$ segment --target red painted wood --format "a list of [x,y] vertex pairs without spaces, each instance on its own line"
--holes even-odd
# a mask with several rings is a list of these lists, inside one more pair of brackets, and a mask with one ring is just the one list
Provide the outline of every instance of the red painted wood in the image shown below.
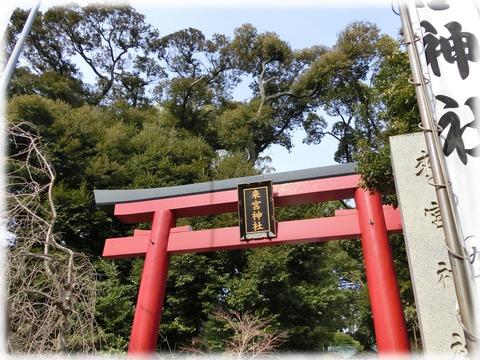
[[146,253],[134,318],[128,350],[128,355],[148,355],[155,352],[166,286],[169,263],[169,254],[167,250],[170,229],[175,225],[175,219],[172,212],[168,210],[162,210],[155,213],[153,220],[152,227]]
[[277,237],[270,239],[261,239],[241,242],[239,228],[235,227],[211,230],[201,230],[193,232],[189,234],[184,233],[179,236],[172,234],[169,243],[168,251],[174,254],[193,252],[201,252],[227,250],[288,244],[310,242],[323,242],[340,238],[349,239],[358,237],[359,231],[358,225],[355,217],[349,219],[341,219],[334,217],[323,218],[283,222],[277,223]]
[[339,216],[348,215],[357,214],[357,210],[355,209],[338,209],[340,210],[335,210],[335,216]]
[[[238,211],[238,196],[236,190],[223,191],[161,199],[120,204],[115,204],[114,215],[122,221],[127,223],[150,222],[155,211],[163,209],[171,210],[177,218],[210,215]],[[321,202],[340,199],[347,199],[352,198],[360,180],[358,174],[333,178],[318,179],[284,184],[273,185],[273,191],[276,207],[287,206],[309,203]]]
[[[106,258],[116,259],[134,257],[141,257],[145,256],[149,242],[151,230],[135,229],[134,232],[134,236],[129,237],[111,238],[106,239],[102,256]],[[169,233],[179,233],[193,230],[191,226],[172,227]]]
[[[337,216],[310,220],[302,220],[277,223],[277,238],[270,240],[253,240],[248,242],[240,241],[239,227],[193,231],[187,226],[174,228],[171,229],[168,251],[174,254],[189,252],[198,252],[213,251],[293,243],[300,243],[312,241],[326,241],[340,239],[360,238],[360,230],[358,223],[356,209],[335,211]],[[133,237],[110,238],[106,240],[103,255],[108,258],[123,258],[145,255],[149,239],[150,230],[136,230]],[[384,215],[389,233],[396,233],[401,232],[401,226],[400,211],[387,205],[384,209]]]
[[373,194],[359,188],[355,193],[355,200],[358,213],[358,221],[362,236],[361,235],[367,279],[378,349],[381,355],[394,355],[407,354],[410,350],[400,295],[394,265],[386,224],[384,220],[381,196],[377,193]]
[[104,247],[102,256],[106,258],[115,259],[134,257],[141,257],[145,256],[149,241],[150,237],[149,233],[147,234],[142,234],[129,237],[111,238],[106,239]]
[[[172,233],[179,232],[192,231],[192,227],[188,225],[184,226],[180,226],[171,228],[170,231]],[[150,235],[151,231],[152,230],[144,229],[134,229],[134,236],[137,236]]]

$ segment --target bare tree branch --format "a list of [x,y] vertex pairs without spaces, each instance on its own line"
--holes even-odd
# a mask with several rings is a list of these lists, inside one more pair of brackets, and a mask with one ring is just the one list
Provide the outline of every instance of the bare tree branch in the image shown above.
[[[228,329],[233,332],[232,336],[225,340],[225,354],[236,359],[252,359],[271,355],[276,352],[280,344],[284,342],[288,336],[287,331],[274,330],[270,328],[270,320],[252,314],[248,312],[242,314],[236,311],[227,311],[219,309],[215,311],[213,315],[218,320],[226,324]],[[182,351],[195,355],[203,356],[212,354],[207,345],[203,342],[201,338],[193,338],[191,347],[182,348]]]
[[74,352],[95,353],[100,337],[96,334],[94,314],[95,306],[96,276],[94,268],[86,256],[73,251],[58,241],[54,229],[57,216],[54,202],[53,189],[55,178],[55,173],[45,154],[41,140],[33,125],[28,123],[10,123],[5,125],[10,153],[7,160],[7,190],[5,196],[7,207],[7,221],[8,239],[6,244],[9,317],[8,350],[12,353],[22,353],[27,354],[57,352]]

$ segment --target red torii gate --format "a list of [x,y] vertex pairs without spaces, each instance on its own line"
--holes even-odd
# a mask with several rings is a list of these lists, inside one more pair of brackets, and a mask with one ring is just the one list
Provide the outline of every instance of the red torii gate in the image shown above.
[[[103,256],[110,258],[145,256],[144,264],[128,351],[129,355],[142,355],[155,353],[166,286],[170,255],[192,252],[202,252],[309,242],[322,242],[338,239],[352,239],[361,238],[378,350],[380,354],[407,354],[410,350],[389,240],[388,233],[402,232],[400,212],[388,206],[382,206],[381,195],[368,192],[358,187],[360,178],[354,171],[353,163],[334,166],[181,186],[166,188],[131,190],[95,190],[96,204],[127,223],[152,222],[151,230],[135,230],[134,236],[106,239]],[[238,204],[237,184],[272,179],[274,200],[277,207],[355,198],[356,209],[336,211],[332,217],[281,222],[277,223],[277,238],[241,241],[238,227],[191,231],[189,227],[174,227],[177,218],[237,212]]]

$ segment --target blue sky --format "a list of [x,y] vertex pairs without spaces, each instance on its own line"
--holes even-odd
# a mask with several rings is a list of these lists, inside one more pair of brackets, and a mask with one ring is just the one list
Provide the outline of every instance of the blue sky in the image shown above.
[[[392,0],[365,0],[361,1],[343,0],[330,1],[314,0],[282,0],[270,1],[262,0],[224,1],[202,0],[193,1],[185,0],[176,0],[150,1],[132,0],[128,2],[145,16],[147,21],[160,31],[161,36],[189,27],[198,28],[209,38],[213,33],[220,33],[232,37],[234,29],[245,23],[252,23],[259,32],[272,31],[277,33],[281,39],[287,41],[294,50],[320,44],[330,46],[336,42],[336,35],[350,23],[355,20],[367,20],[377,24],[384,33],[396,38],[401,25],[400,17],[392,11]],[[320,145],[302,145],[303,132],[299,131],[294,134],[294,147],[290,153],[281,147],[273,146],[264,153],[272,158],[272,165],[278,172],[303,169],[334,164],[333,155],[336,149],[336,142],[325,138]],[[7,0],[2,10],[0,22],[6,20],[14,7],[31,8],[36,0]],[[65,1],[43,0],[39,11],[44,11],[54,5],[64,4]],[[76,1],[80,4],[87,4],[95,1]]]

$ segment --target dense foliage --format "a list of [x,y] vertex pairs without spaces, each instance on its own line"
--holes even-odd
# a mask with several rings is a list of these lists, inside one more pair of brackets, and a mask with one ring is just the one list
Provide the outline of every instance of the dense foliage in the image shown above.
[[[406,55],[392,38],[381,34],[376,24],[360,21],[352,22],[340,33],[334,46],[315,45],[304,49],[293,49],[274,32],[261,33],[249,23],[235,29],[233,39],[217,33],[208,40],[200,30],[189,28],[164,36],[145,22],[145,17],[130,6],[119,7],[66,5],[54,7],[38,15],[9,88],[7,116],[9,122],[30,122],[38,128],[47,154],[56,174],[53,194],[58,214],[54,229],[58,238],[67,247],[88,255],[98,271],[96,318],[105,351],[126,351],[143,259],[107,261],[100,258],[105,238],[128,235],[133,229],[95,207],[92,189],[123,189],[171,186],[245,176],[269,171],[269,159],[261,155],[270,145],[279,144],[290,150],[292,130],[302,127],[307,131],[306,143],[320,143],[325,136],[332,136],[339,141],[335,157],[336,162],[358,161],[365,185],[388,195],[394,194],[388,151],[388,135],[414,131],[418,122],[413,88],[408,85],[408,64]],[[323,244],[308,244],[237,251],[173,256],[171,262],[158,349],[181,348],[200,338],[213,349],[221,349],[227,336],[212,313],[219,308],[266,318],[271,330],[289,334],[280,349],[291,351],[319,351],[333,345],[349,342],[361,349],[369,349],[375,342],[360,243],[356,241],[340,241]],[[392,240],[403,300],[409,313],[408,326],[411,334],[416,332],[413,300],[402,238]],[[334,202],[278,209],[279,220],[327,216],[346,203]],[[220,216],[180,220],[197,228],[233,226],[237,223],[234,213]],[[28,15],[27,11],[17,9],[11,19],[5,52],[10,53]],[[242,81],[250,81],[248,99],[233,99],[233,93]],[[323,117],[318,110],[323,110],[333,121]]]

